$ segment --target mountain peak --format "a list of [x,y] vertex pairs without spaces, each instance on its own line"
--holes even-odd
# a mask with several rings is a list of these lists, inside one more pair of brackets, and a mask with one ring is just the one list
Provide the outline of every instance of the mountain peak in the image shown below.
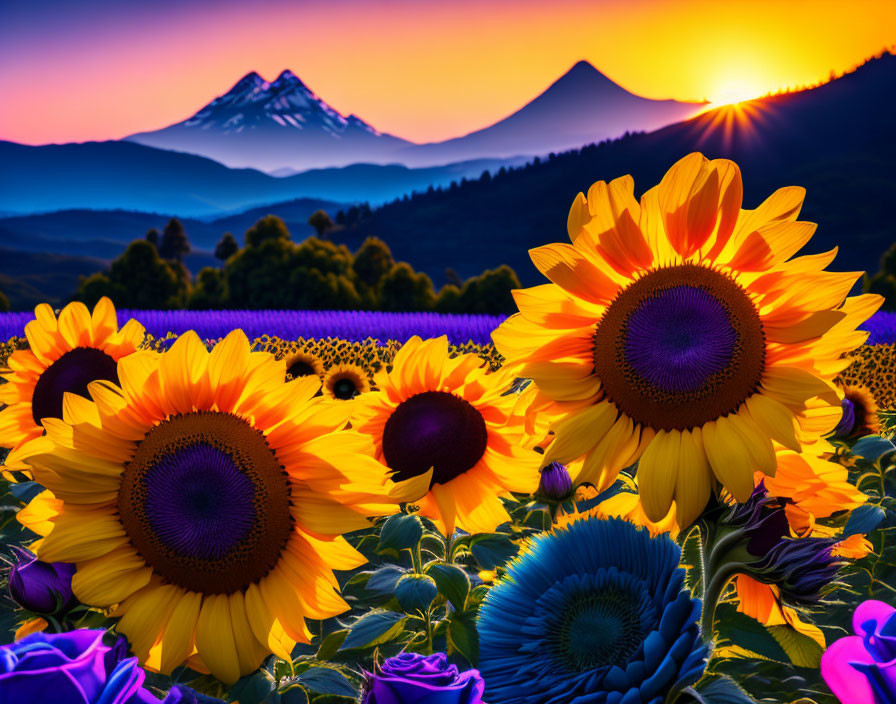
[[276,84],[285,84],[294,85],[300,87],[304,87],[305,84],[289,69],[284,69],[278,76],[274,82]]
[[246,92],[265,84],[264,80],[257,72],[251,71],[241,78],[228,92],[228,94],[233,94]]

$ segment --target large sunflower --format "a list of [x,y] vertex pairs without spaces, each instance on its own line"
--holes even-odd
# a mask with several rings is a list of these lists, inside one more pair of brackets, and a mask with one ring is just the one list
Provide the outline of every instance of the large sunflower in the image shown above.
[[432,469],[428,490],[413,499],[421,515],[431,518],[446,535],[451,535],[456,527],[472,533],[491,531],[509,518],[500,499],[511,491],[534,493],[538,487],[541,456],[521,443],[527,440],[522,412],[530,394],[512,392],[513,375],[503,371],[490,373],[479,356],[470,354],[449,358],[447,336],[434,339],[411,338],[396,354],[391,372],[380,372],[375,379],[379,391],[362,394],[355,399],[352,427],[374,439],[377,458],[392,470],[392,480],[405,480],[427,474]]
[[270,651],[287,660],[295,642],[310,640],[304,618],[325,619],[347,610],[332,569],[351,569],[366,561],[340,534],[370,525],[366,517],[395,512],[396,503],[385,495],[390,484],[368,438],[344,429],[351,405],[313,397],[320,385],[317,375],[285,383],[285,364],[266,353],[252,352],[243,332],[235,330],[209,353],[195,333],[183,334],[165,354],[136,353],[118,363],[119,387],[107,381],[88,385],[93,402],[70,394],[65,397],[65,419],[45,421],[48,436],[34,440],[24,449],[36,480],[48,489],[20,513],[21,522],[44,536],[35,549],[41,560],[78,563],[72,588],[83,603],[103,607],[117,605],[118,629],[128,636],[135,654],[151,668],[167,673],[193,655],[222,681],[230,683],[257,668]]
[[798,451],[802,442],[832,429],[841,415],[840,400],[831,381],[849,362],[842,358],[868,336],[855,328],[878,308],[882,299],[872,295],[844,299],[859,274],[825,272],[836,252],[790,259],[810,239],[816,225],[796,220],[805,193],[801,187],[780,188],[755,210],[741,210],[742,186],[738,166],[727,160],[709,161],[696,152],[681,160],[637,202],[631,176],[596,184],[575,199],[567,222],[572,244],[552,244],[530,251],[534,263],[553,283],[513,292],[520,310],[492,334],[497,348],[522,376],[533,378],[543,396],[556,403],[562,415],[545,458],[579,466],[578,480],[608,487],[620,469],[640,459],[638,478],[645,513],[656,522],[666,515],[674,499],[683,522],[694,518],[704,507],[716,478],[741,502],[750,498],[754,469],[773,475],[776,461],[771,440]]
[[35,319],[25,325],[25,332],[30,349],[15,351],[8,359],[8,370],[0,375],[8,383],[0,385],[0,406],[6,405],[0,412],[0,447],[12,448],[6,461],[7,469],[22,469],[18,451],[26,442],[43,434],[42,421],[46,418],[62,418],[63,395],[68,392],[87,397],[87,385],[94,380],[118,381],[116,364],[119,359],[134,352],[144,340],[144,327],[135,320],[129,320],[119,331],[115,309],[111,301],[104,297],[96,305],[92,314],[83,303],[73,302],[66,306],[57,319],[50,305],[40,304],[35,309]]

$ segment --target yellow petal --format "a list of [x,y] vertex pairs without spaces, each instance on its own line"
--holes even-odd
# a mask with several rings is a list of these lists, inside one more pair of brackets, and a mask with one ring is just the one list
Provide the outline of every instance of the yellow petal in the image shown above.
[[183,593],[177,602],[166,625],[161,641],[160,664],[159,670],[164,674],[170,674],[172,670],[182,664],[190,654],[194,647],[196,625],[198,620],[202,601],[202,595],[191,590]]
[[682,470],[678,465],[681,454],[681,432],[677,430],[666,431],[660,430],[644,451],[639,461],[637,475],[640,498],[645,513],[650,520],[656,522],[665,517],[669,510],[673,497],[678,473]]
[[748,500],[753,490],[753,472],[752,463],[746,443],[734,429],[727,418],[722,417],[705,424],[701,427],[704,450],[716,477],[723,486],[730,491],[737,501],[742,503]]
[[240,668],[231,621],[228,595],[224,594],[205,595],[196,627],[196,647],[202,659],[213,675],[227,684],[234,684],[240,678]]
[[691,525],[704,510],[712,492],[712,471],[702,445],[702,438],[699,427],[689,431],[682,431],[674,498],[676,506],[676,519],[679,526],[684,529]]

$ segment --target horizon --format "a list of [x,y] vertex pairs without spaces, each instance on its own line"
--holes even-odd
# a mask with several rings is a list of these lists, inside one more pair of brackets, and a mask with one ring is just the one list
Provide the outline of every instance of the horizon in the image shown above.
[[[850,69],[893,44],[885,29],[896,21],[896,6],[868,0],[847,12],[833,3],[817,4],[811,17],[801,10],[802,3],[731,3],[721,9],[704,0],[677,3],[637,0],[640,15],[611,0],[595,5],[566,0],[548,12],[533,2],[514,3],[515,13],[508,15],[509,2],[432,4],[422,8],[401,0],[374,5],[358,0],[329,4],[315,1],[289,6],[276,2],[252,9],[231,1],[214,4],[196,3],[187,8],[174,3],[134,3],[123,9],[106,0],[91,0],[73,9],[50,1],[50,20],[29,5],[0,9],[0,88],[11,108],[0,115],[0,138],[29,145],[118,139],[139,132],[155,130],[183,121],[250,72],[271,76],[288,69],[341,115],[354,114],[379,131],[418,143],[454,138],[496,123],[527,104],[582,59],[629,93],[648,98],[700,102],[707,99],[715,106],[821,82]],[[795,21],[806,31],[787,34]],[[644,61],[645,46],[654,59]],[[738,23],[720,21],[738,16]]]

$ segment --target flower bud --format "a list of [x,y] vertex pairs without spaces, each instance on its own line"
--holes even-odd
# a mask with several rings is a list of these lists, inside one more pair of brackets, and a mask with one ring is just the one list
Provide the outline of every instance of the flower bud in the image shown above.
[[553,462],[541,470],[541,476],[538,491],[539,494],[548,499],[558,501],[565,499],[573,492],[573,484],[570,476],[565,466],[557,462]]
[[24,549],[13,546],[11,548],[17,559],[10,568],[8,578],[10,595],[14,601],[27,610],[40,614],[64,615],[78,603],[72,592],[72,579],[77,567],[73,564],[57,562],[49,563],[38,560],[35,555]]

